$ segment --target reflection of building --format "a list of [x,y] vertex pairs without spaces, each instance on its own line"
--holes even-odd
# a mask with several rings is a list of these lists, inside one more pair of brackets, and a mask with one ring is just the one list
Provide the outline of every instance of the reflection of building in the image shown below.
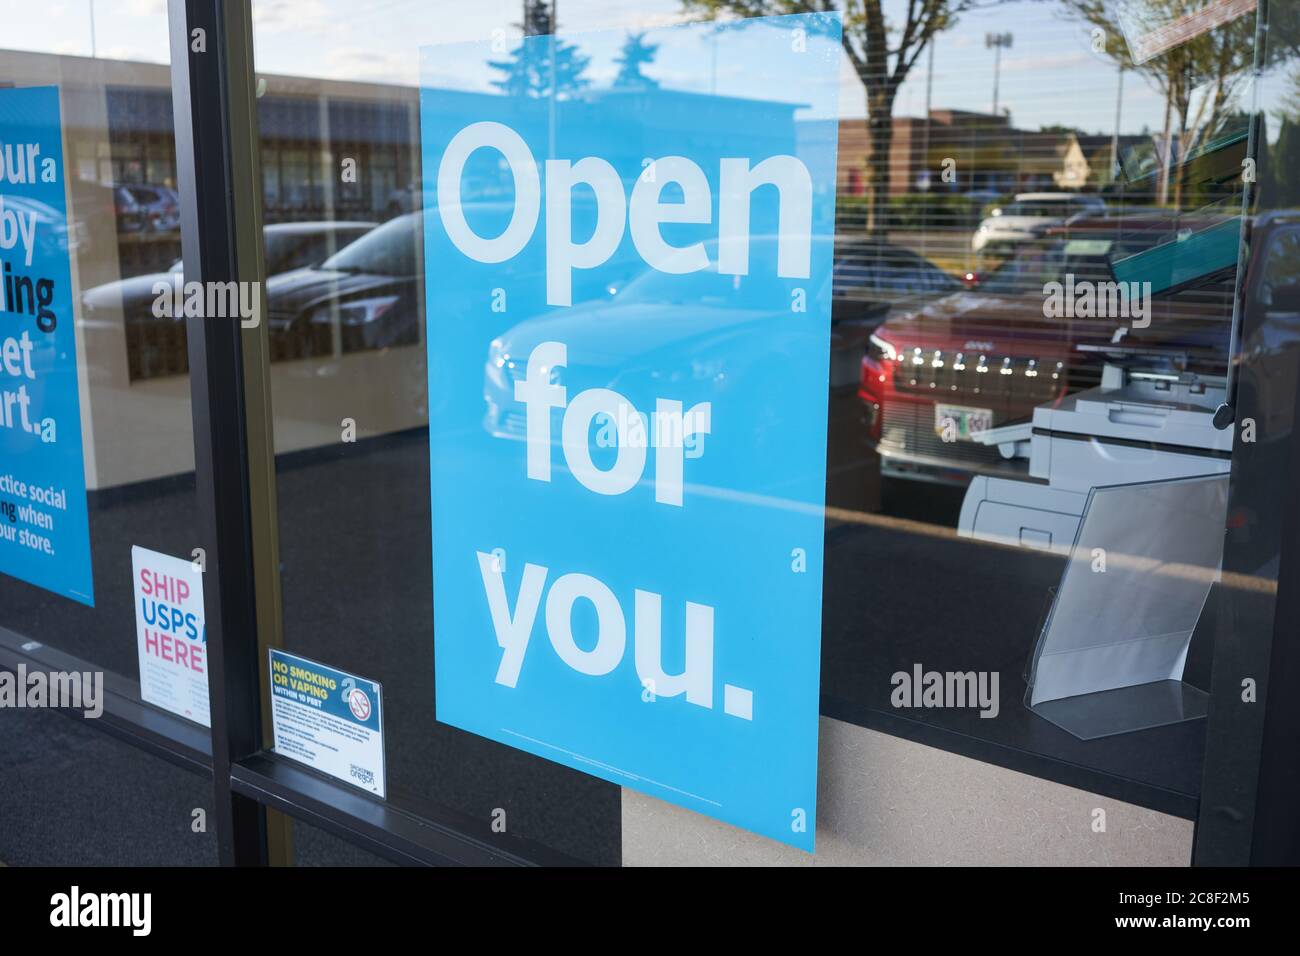
[[1115,136],[1104,134],[1091,135],[1081,134],[1069,134],[1063,157],[1062,168],[1052,175],[1058,187],[1069,190],[1078,190],[1103,187],[1114,181],[1119,160],[1127,149],[1152,142],[1151,136],[1133,135]]
[[[381,219],[411,209],[409,186],[419,180],[418,139],[418,91],[411,87],[270,76],[258,109],[265,217],[268,222],[323,219]],[[340,170],[344,159],[356,160],[357,180],[344,182]]]
[[[1110,136],[1080,136],[1070,132],[1020,130],[1012,126],[1006,116],[955,110],[932,110],[928,118],[894,117],[888,173],[890,196],[921,192],[995,192],[1000,193],[1060,189],[1096,189],[1109,181]],[[864,195],[867,186],[863,172],[868,151],[868,132],[864,119],[841,120],[838,183],[840,195]],[[951,181],[943,180],[944,160],[951,160]],[[1104,160],[1093,141],[1104,141]],[[1121,137],[1122,146],[1144,137]]]
[[[183,322],[155,321],[153,283],[171,279],[170,266],[182,253],[175,217],[158,229],[142,229],[121,185],[175,187],[177,176],[170,70],[166,65],[0,50],[0,75],[60,87],[70,214],[79,242],[72,269],[79,349],[94,373],[83,393],[88,488],[97,489],[193,468],[188,422],[187,340]],[[264,223],[314,223],[315,234],[326,226],[391,219],[420,207],[420,89],[411,86],[264,75],[257,99]],[[324,405],[309,369],[328,367],[337,388],[325,420],[354,416],[380,433],[423,425],[424,396],[373,388],[374,382],[423,381],[422,309],[403,310],[404,301],[386,313],[402,334],[380,344],[335,322],[346,286],[320,292],[330,303],[293,300],[281,285],[267,308],[290,313],[271,335],[272,380],[282,424],[276,435],[278,451],[318,446],[338,440],[335,431],[283,424],[318,421]],[[573,158],[597,154],[618,166],[629,182],[641,174],[644,158],[659,156],[668,134],[705,154],[726,130],[742,131],[747,143],[772,153],[795,153],[808,135],[827,135],[817,124],[795,124],[797,104],[641,87],[584,90],[556,106],[557,152]],[[451,121],[495,119],[521,127],[528,120],[514,98],[480,91],[438,90],[438,107]],[[509,195],[508,171],[485,157],[465,178],[465,188],[503,199]],[[150,456],[136,455],[126,437],[143,407],[155,424],[161,450]],[[416,287],[415,276],[376,276]],[[354,160],[356,177],[344,176],[346,160]]]
[[[413,87],[269,76],[258,106],[267,222],[314,219],[379,218],[403,210],[402,189],[418,179],[418,94]],[[39,78],[62,87],[68,166],[82,182],[175,185],[175,153],[169,67],[163,65],[0,50],[0,75]],[[344,158],[355,159],[359,173],[356,182],[341,182],[340,165]],[[171,248],[179,254],[174,236]]]
[[107,265],[115,259],[123,275],[155,270],[179,256],[179,238],[175,231],[159,233],[134,232],[121,228],[130,211],[121,206],[129,197],[113,195],[113,191],[101,187],[111,183],[146,183],[174,186],[176,175],[168,67],[161,65],[0,50],[0,77],[23,77],[26,85],[57,85],[61,92],[65,160],[72,186],[73,214],[88,232],[84,238],[110,254],[101,256],[97,264],[106,268],[81,276],[84,283],[93,284],[119,277]]
[[[87,371],[81,394],[87,489],[96,490],[187,471],[194,468],[184,326],[167,321],[149,327],[151,375],[141,376],[141,334],[128,328],[125,312],[133,303],[146,319],[151,315],[153,279],[180,256],[180,237],[173,218],[164,228],[141,228],[137,212],[129,207],[131,190],[108,188],[108,184],[176,186],[176,157],[170,71],[167,65],[0,50],[0,77],[20,77],[24,85],[59,87],[70,218],[77,241],[71,270],[78,350]],[[267,222],[383,218],[401,208],[405,184],[419,181],[418,93],[412,88],[269,76],[260,104]],[[322,395],[304,386],[314,378],[303,370],[327,365],[350,409],[330,408],[328,417],[356,416],[378,432],[415,427],[423,423],[422,398],[364,387],[361,383],[411,380],[424,355],[420,346],[346,351],[346,335],[335,352],[276,364],[272,379],[282,422],[312,422],[322,406]],[[327,438],[309,426],[283,425],[275,433],[278,451],[324,444]],[[91,309],[82,298],[86,292],[140,277],[135,296],[123,289]],[[150,422],[150,454],[138,453],[139,421]],[[342,159],[357,160],[357,183],[342,183]]]
[[[413,208],[419,181],[419,92],[417,87],[270,75],[258,100],[265,222],[384,219]],[[167,66],[0,50],[0,75],[48,75],[64,89],[70,167],[83,182],[175,184],[175,156],[169,72]],[[639,169],[642,158],[657,155],[655,124],[677,131],[698,128],[703,142],[723,123],[745,129],[748,136],[770,130],[773,152],[794,150],[793,104],[656,89],[592,89],[562,102],[566,130],[592,129],[591,142],[564,142],[565,153],[576,156],[601,154],[615,163],[622,157]],[[629,136],[616,139],[624,156],[609,155],[609,129],[574,121],[572,113],[593,108],[608,116],[608,100],[625,99]],[[510,99],[494,94],[442,90],[450,115],[460,110],[476,117],[511,111]],[[345,159],[356,160],[357,180],[344,182],[340,166]]]

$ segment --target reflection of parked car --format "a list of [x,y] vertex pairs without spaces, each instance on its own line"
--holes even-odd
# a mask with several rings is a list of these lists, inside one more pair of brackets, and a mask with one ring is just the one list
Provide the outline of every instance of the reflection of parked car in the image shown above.
[[[153,306],[157,296],[153,288],[160,281],[172,283],[183,270],[182,261],[176,260],[165,273],[149,273],[104,284],[86,291],[82,297],[82,322],[115,321],[118,309],[126,321],[132,379],[154,375],[180,373],[186,370],[182,320],[154,316]],[[264,250],[266,274],[272,276],[322,260],[375,227],[370,222],[303,222],[267,225],[264,229]]]
[[926,301],[961,290],[963,284],[925,258],[901,246],[873,239],[837,236],[835,242],[833,284],[837,317],[845,317],[853,305],[860,314],[865,310],[882,322],[890,309],[918,306]]
[[1024,247],[972,291],[958,293],[886,322],[877,330],[861,370],[860,397],[866,405],[866,424],[887,475],[964,483],[972,472],[1020,472],[1024,462],[1002,460],[997,448],[971,441],[973,434],[1029,417],[1036,406],[1053,403],[1069,393],[1099,384],[1102,364],[1142,362],[1146,368],[1224,375],[1232,310],[1233,268],[1218,269],[1170,293],[1152,296],[1148,328],[1138,330],[1121,316],[1046,318],[1047,283],[1072,281],[1077,285],[1113,282],[1112,262],[1175,239],[1168,222],[1098,220],[1072,224],[1068,237],[1054,235]]
[[146,217],[144,205],[124,186],[109,186],[113,197],[114,214],[118,233],[135,233],[143,231],[146,226]]
[[1023,193],[1017,195],[1011,204],[991,210],[991,214],[981,222],[971,240],[971,249],[976,252],[1031,241],[1040,237],[1050,228],[1080,215],[1097,215],[1104,211],[1105,203],[1099,196],[1073,193]]
[[266,272],[269,277],[321,262],[375,228],[376,223],[361,221],[344,221],[340,222],[321,221],[284,223],[266,226],[264,230],[264,253]]
[[[336,327],[342,352],[415,344],[419,341],[424,307],[423,212],[415,211],[387,221],[319,265],[283,274],[268,282],[267,289],[273,359],[332,354]],[[573,281],[574,302],[613,295],[631,263],[615,258],[601,272],[611,276],[616,285],[607,288],[585,269]],[[505,202],[464,204],[464,210],[478,212],[508,208]],[[512,266],[501,274],[519,282],[524,281],[524,275]],[[544,281],[544,275],[529,276],[529,280]]]
[[273,358],[291,358],[332,353],[333,327],[339,327],[343,352],[418,343],[422,298],[422,215],[414,212],[385,222],[318,264],[286,272],[267,280],[267,295]]
[[25,217],[31,217],[36,224],[36,254],[42,256],[51,255],[55,256],[64,255],[77,248],[79,239],[79,224],[75,221],[68,223],[63,215],[47,204],[31,198],[15,195],[5,195],[4,200],[5,209]]
[[[873,326],[882,321],[891,309],[920,306],[924,302],[959,290],[963,284],[929,260],[905,247],[868,237],[837,235],[834,241],[833,277],[833,307],[836,320],[852,319],[855,323]],[[603,291],[612,296],[619,294],[621,283],[611,282]]]
[[402,187],[393,189],[389,194],[385,210],[389,218],[411,212],[419,211],[421,207],[421,183],[412,183]]
[[[304,222],[267,225],[264,229],[266,275],[272,276],[323,260],[333,252],[374,228],[374,224],[365,222]],[[176,259],[165,273],[148,273],[105,284],[89,290],[82,297],[83,305],[89,310],[105,310],[120,305],[128,322],[153,323],[156,319],[151,308],[157,296],[152,289],[158,281],[173,282],[173,275],[183,271],[183,262]]]
[[161,232],[173,231],[179,228],[180,222],[179,196],[174,190],[165,186],[132,183],[128,184],[110,184],[105,188],[112,189],[115,216],[119,233]]
[[[786,302],[792,280],[781,280],[755,269],[747,276],[723,275],[712,268],[682,275],[648,269],[620,289],[611,288],[611,298],[599,299],[522,322],[494,341],[485,369],[486,429],[498,438],[523,437],[523,414],[513,397],[513,385],[534,345],[549,339],[586,342],[584,350],[573,350],[563,378],[575,388],[620,386],[631,380],[661,378],[678,385],[680,400],[688,403],[749,376],[779,376],[782,350],[793,346],[772,333],[771,308],[736,307],[735,302]],[[904,302],[912,306],[961,288],[961,284],[923,258],[903,248],[871,239],[835,238],[831,287],[831,321],[835,352],[853,353],[849,384],[856,380],[857,364],[871,329],[884,320],[891,306]],[[760,236],[751,243],[768,257],[777,240]],[[711,262],[717,262],[717,240],[705,244]],[[753,336],[761,331],[764,346],[756,357]],[[681,367],[682,350],[689,347],[690,366]],[[754,434],[755,442],[774,441],[773,435]],[[809,302],[826,292],[809,289]],[[755,422],[763,422],[762,409],[756,409]],[[830,377],[835,385],[835,354]],[[582,336],[570,334],[580,327]]]
[[[122,228],[119,222],[120,231],[134,231],[165,232],[179,229],[180,221],[179,197],[175,190],[168,187],[150,184],[133,184],[115,185],[115,193],[119,198],[119,208],[126,212],[131,222],[137,223],[135,228]],[[132,201],[127,204],[121,196],[124,191]]]
[[1293,353],[1300,345],[1300,210],[1263,216],[1251,226],[1252,259],[1247,271],[1245,313],[1240,351],[1242,368],[1250,370],[1248,388],[1256,393],[1251,398],[1258,429],[1266,442],[1287,435],[1293,430],[1294,405],[1291,399],[1300,383]]
[[[1291,494],[1296,480],[1289,451],[1295,438],[1295,399],[1300,369],[1300,210],[1267,213],[1251,224],[1249,239],[1250,258],[1243,281],[1244,300],[1237,366],[1236,420],[1240,428],[1248,419],[1254,422],[1254,441],[1238,443],[1233,455],[1241,458],[1241,467],[1234,474],[1234,502],[1242,512],[1229,518],[1239,526],[1255,524]],[[1250,568],[1258,567],[1275,555],[1268,533],[1239,538],[1238,545],[1249,553]]]

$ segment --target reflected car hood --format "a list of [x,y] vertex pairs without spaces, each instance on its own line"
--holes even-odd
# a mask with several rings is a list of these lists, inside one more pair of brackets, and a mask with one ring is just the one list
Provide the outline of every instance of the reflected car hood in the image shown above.
[[124,314],[129,318],[153,318],[152,307],[157,296],[153,290],[156,283],[163,282],[170,288],[175,280],[175,274],[163,272],[145,274],[103,284],[87,290],[82,297],[83,304],[92,309],[115,309],[120,305]]
[[1049,320],[1043,317],[1042,297],[1001,296],[985,293],[961,292],[934,303],[919,311],[891,319],[880,327],[877,334],[898,347],[929,346],[984,352],[1000,352],[1028,339],[1065,343],[1069,338],[1070,320]]
[[990,231],[1028,232],[1037,229],[1042,229],[1065,222],[1063,217],[1009,216],[1003,215],[984,219],[981,226]]
[[719,334],[770,318],[774,314],[767,310],[749,310],[724,307],[700,307],[688,304],[624,303],[607,302],[584,305],[527,320],[499,336],[505,351],[517,359],[524,359],[540,342],[557,341],[569,343],[569,363],[595,367],[618,366],[676,344],[712,338]]
[[415,277],[407,277],[304,268],[280,274],[267,280],[266,287],[268,306],[272,322],[289,321],[310,306],[332,299],[352,298],[371,290],[390,290],[414,283]]
[[[927,347],[1007,354],[1019,353],[1032,344],[1034,351],[1073,352],[1076,343],[1108,343],[1118,327],[1130,325],[1125,318],[1046,318],[1043,313],[1043,295],[1002,295],[986,292],[962,292],[947,297],[917,311],[887,320],[876,334],[898,348]],[[1153,298],[1149,328],[1130,330],[1125,342],[1223,350],[1231,327],[1223,307],[1209,303]]]

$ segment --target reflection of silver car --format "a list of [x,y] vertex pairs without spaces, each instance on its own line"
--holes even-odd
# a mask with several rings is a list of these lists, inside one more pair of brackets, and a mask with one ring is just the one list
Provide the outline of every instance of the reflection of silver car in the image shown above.
[[[137,275],[96,286],[83,293],[78,323],[85,329],[96,327],[117,329],[125,322],[130,376],[132,380],[186,372],[188,365],[185,348],[183,315],[170,316],[170,297],[160,299],[155,287],[160,283],[170,287],[183,280],[183,262],[176,259],[166,272]],[[294,222],[264,226],[264,262],[268,278],[319,261],[374,229],[371,222]],[[155,315],[156,303],[162,315]]]
[[[166,186],[130,183],[114,187],[118,195],[125,193],[132,201],[126,205],[131,209],[133,218],[128,222],[122,222],[122,231],[167,232],[180,229],[179,197],[176,191]],[[119,207],[122,201],[119,197]]]
[[[264,263],[268,277],[319,262],[373,229],[375,224],[370,222],[293,222],[268,225],[264,227]],[[87,315],[100,311],[121,308],[128,323],[150,324],[157,321],[151,308],[158,296],[153,287],[160,281],[169,284],[174,282],[173,275],[183,272],[183,262],[178,259],[170,265],[167,272],[142,274],[107,283],[88,290],[83,295],[83,309]]]
[[29,219],[40,225],[36,232],[38,253],[44,255],[62,255],[78,248],[80,227],[77,221],[65,221],[65,216],[44,202],[27,197],[6,194],[3,205],[9,210]]
[[[781,280],[756,267],[746,276],[721,275],[717,270],[717,240],[705,243],[711,265],[707,270],[679,274],[648,269],[623,287],[611,284],[607,296],[523,321],[492,341],[484,373],[485,429],[495,437],[519,439],[526,433],[522,406],[514,400],[514,384],[523,377],[531,350],[548,339],[570,343],[568,367],[553,371],[553,379],[578,390],[591,387],[619,388],[636,382],[672,385],[687,407],[750,376],[775,383],[783,373],[782,354],[805,345],[797,332],[786,338],[771,322],[772,307],[755,308],[754,302],[784,302],[800,280]],[[901,302],[913,307],[960,290],[961,284],[924,258],[902,247],[857,237],[835,237],[829,289],[808,290],[809,302],[829,291],[833,337],[844,337],[851,326],[861,340]],[[758,255],[773,259],[776,239],[757,236],[751,243]],[[860,351],[851,364],[856,377]]]
[[1014,201],[1006,206],[993,209],[990,215],[981,222],[971,241],[972,252],[980,252],[992,247],[1018,244],[1040,238],[1048,228],[1064,223],[1079,215],[1096,215],[1105,212],[1105,202],[1098,196],[1073,193],[1023,193],[1015,196]]

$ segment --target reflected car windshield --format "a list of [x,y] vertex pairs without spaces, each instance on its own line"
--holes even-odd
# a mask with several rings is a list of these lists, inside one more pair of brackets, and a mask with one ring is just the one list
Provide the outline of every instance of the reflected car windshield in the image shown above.
[[1029,246],[1000,266],[979,286],[979,291],[1000,294],[1041,294],[1047,282],[1064,282],[1067,273],[1073,274],[1077,280],[1111,281],[1110,251],[1095,251],[1085,255],[1070,249],[1070,242],[1054,241]]
[[302,236],[297,234],[268,231],[265,236],[265,262],[268,274],[275,274],[282,271],[282,265],[298,243],[302,241]]
[[909,293],[954,291],[961,287],[958,281],[925,259],[906,250],[886,245],[876,246],[837,242],[833,273],[834,289],[837,296],[854,292],[884,292]]
[[[708,268],[696,272],[672,273],[649,269],[627,284],[620,297],[630,302],[652,302],[670,304],[705,304],[716,305],[734,302],[738,294],[776,298],[788,296],[791,283],[797,281],[780,279],[775,274],[775,268],[759,267],[759,263],[776,263],[776,243],[768,238],[754,240],[750,247],[750,273],[744,276],[718,273],[718,245],[717,240],[703,244],[710,262]],[[686,250],[681,257],[691,255]]]
[[324,261],[321,268],[326,270],[392,276],[416,276],[419,270],[419,245],[421,217],[417,212],[393,219],[369,232]]
[[1173,234],[1161,229],[1141,232],[1113,232],[1077,238],[1051,238],[1022,246],[1013,258],[1001,264],[978,287],[978,291],[1005,294],[1041,294],[1043,285],[1048,282],[1065,282],[1066,274],[1072,274],[1076,280],[1109,281],[1114,280],[1113,263],[1173,240]]
[[684,275],[667,273],[654,270],[646,272],[628,284],[620,297],[630,302],[650,302],[668,304],[707,304],[718,305],[732,302],[740,292],[774,296],[786,296],[784,280],[779,280],[768,272],[753,272],[745,276],[718,273],[715,259],[707,269]]

